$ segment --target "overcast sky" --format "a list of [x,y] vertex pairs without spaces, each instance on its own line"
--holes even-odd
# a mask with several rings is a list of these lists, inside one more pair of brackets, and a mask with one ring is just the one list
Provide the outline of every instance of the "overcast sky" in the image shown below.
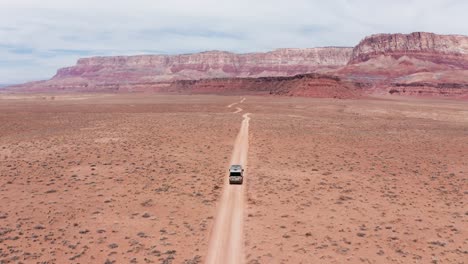
[[0,0],[0,83],[14,83],[51,78],[59,67],[74,65],[78,58],[84,57],[110,55],[165,54],[188,53],[209,50],[224,50],[236,52],[246,52],[265,51],[287,47],[354,46],[367,35],[378,33],[408,33],[416,31],[425,31],[443,34],[459,34],[468,35],[468,0],[326,0],[205,0],[128,0]]

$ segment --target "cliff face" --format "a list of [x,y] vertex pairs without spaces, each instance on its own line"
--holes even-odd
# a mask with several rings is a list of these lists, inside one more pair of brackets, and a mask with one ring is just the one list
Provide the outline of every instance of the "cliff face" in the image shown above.
[[457,97],[468,93],[467,87],[468,79],[468,36],[454,35],[440,35],[422,32],[407,34],[379,34],[366,37],[354,48],[349,62],[346,66],[336,70],[335,74],[343,78],[365,83],[373,89],[368,89],[368,93],[431,96],[452,96]]
[[[68,91],[77,92],[128,92],[137,91],[207,93],[222,93],[241,92],[324,97],[353,98],[356,94],[356,89],[348,89],[350,83],[359,86],[359,93],[442,96],[453,96],[468,99],[468,36],[454,35],[439,35],[431,33],[418,32],[409,34],[380,34],[366,37],[354,48],[329,47],[325,48],[291,49],[280,49],[263,53],[238,54],[221,51],[212,51],[192,54],[172,55],[156,55],[97,57],[80,59],[75,66],[59,69],[56,75],[50,80],[9,87],[9,90],[34,92]],[[307,73],[319,73],[323,75],[311,75]]]
[[345,65],[351,56],[352,48],[343,48],[332,47],[328,48],[292,49],[279,49],[271,52],[261,53],[238,54],[221,51],[212,51],[192,54],[176,55],[150,55],[132,56],[98,57],[80,59],[76,66],[59,69],[54,79],[59,79],[73,77],[79,77],[101,82],[106,81],[121,81],[132,82],[151,81],[188,80],[210,78],[233,77],[289,76],[311,72],[320,67],[336,67]]
[[445,64],[461,68],[468,68],[468,37],[459,35],[439,35],[431,33],[421,32],[417,32],[409,34],[378,34],[367,37],[358,44],[353,50],[349,64],[353,64],[367,61],[371,59],[379,57],[380,55],[391,56],[397,59],[404,56],[432,62],[438,64]]

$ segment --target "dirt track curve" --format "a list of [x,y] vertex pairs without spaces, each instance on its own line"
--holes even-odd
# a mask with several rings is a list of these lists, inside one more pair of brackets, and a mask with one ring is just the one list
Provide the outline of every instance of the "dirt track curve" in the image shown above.
[[[247,180],[246,171],[248,148],[249,113],[245,113],[243,117],[240,130],[236,138],[230,164],[240,164],[245,168],[244,175],[244,180],[242,185],[230,185],[228,181],[228,174],[226,173],[222,196],[218,206],[218,211],[214,225],[211,234],[206,263],[211,264],[228,263],[244,263],[243,219],[244,215],[245,199],[244,193]],[[245,101],[244,97],[241,102]]]

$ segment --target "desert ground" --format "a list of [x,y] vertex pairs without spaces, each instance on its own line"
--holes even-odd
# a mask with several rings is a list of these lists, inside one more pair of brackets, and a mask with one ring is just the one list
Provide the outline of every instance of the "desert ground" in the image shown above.
[[[404,98],[395,96],[354,100],[320,99],[291,97],[190,95],[126,94],[58,94],[14,95],[2,94],[0,100],[0,263],[213,263],[238,251],[237,263],[465,263],[468,258],[468,103],[461,101]],[[226,181],[229,164],[238,161],[247,167],[243,186],[230,186]]]

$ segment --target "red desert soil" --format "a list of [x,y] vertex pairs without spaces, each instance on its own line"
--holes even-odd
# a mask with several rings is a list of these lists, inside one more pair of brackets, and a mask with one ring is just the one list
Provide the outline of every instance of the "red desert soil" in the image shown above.
[[293,98],[286,100],[247,98],[247,108],[252,114],[250,125],[249,170],[247,190],[248,204],[245,232],[246,236],[246,263],[466,263],[468,255],[468,209],[466,204],[468,192],[468,103],[448,101],[398,100],[342,100]]
[[[232,192],[226,181],[228,165],[236,156],[236,140],[245,113],[249,113],[247,175],[243,191],[246,204],[232,218],[242,213],[244,221],[233,228],[243,233],[243,249],[239,250],[239,260],[253,263],[465,263],[468,254],[467,205],[468,105],[463,102],[443,100],[419,100],[391,97],[375,99],[345,100],[249,96],[244,100],[237,96],[171,96],[150,94],[80,95],[0,95],[0,263],[203,263],[211,253],[210,239],[217,234],[215,223],[222,210],[229,211],[235,206],[223,207],[222,194]],[[235,233],[222,229],[222,239],[237,241]]]
[[56,96],[52,102],[50,96],[36,99],[32,96],[14,99],[5,95],[0,101],[0,263],[33,263],[47,261],[51,263],[134,263],[200,263],[207,252],[208,238],[230,159],[233,144],[243,117],[225,106],[235,101],[239,101],[239,97],[193,96],[93,96],[78,95],[74,96]]

